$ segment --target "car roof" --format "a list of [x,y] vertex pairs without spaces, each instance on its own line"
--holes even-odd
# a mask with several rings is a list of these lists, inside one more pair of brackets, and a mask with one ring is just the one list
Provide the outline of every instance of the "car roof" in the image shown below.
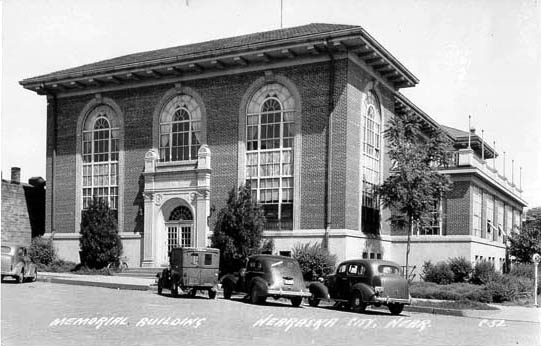
[[338,265],[357,263],[361,263],[371,267],[377,265],[390,265],[395,266],[399,268],[401,267],[398,263],[386,260],[370,259],[351,259],[342,262]]

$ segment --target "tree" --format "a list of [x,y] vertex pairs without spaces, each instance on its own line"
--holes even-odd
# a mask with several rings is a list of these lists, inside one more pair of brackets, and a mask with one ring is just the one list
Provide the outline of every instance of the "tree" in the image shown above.
[[249,183],[238,188],[233,188],[229,193],[227,204],[218,214],[211,241],[213,247],[220,249],[221,253],[220,269],[224,272],[231,272],[240,269],[246,259],[251,255],[260,252],[263,231],[265,219],[262,209],[252,197],[250,185]]
[[410,238],[415,224],[421,227],[428,224],[428,220],[436,205],[440,204],[442,198],[451,187],[450,179],[437,171],[439,167],[448,165],[451,148],[450,142],[440,128],[422,131],[420,120],[411,114],[404,116],[396,116],[390,119],[389,125],[384,134],[388,144],[388,153],[392,163],[391,174],[382,185],[377,187],[376,192],[380,199],[383,206],[389,208],[393,213],[391,220],[393,225],[402,227],[407,226],[408,230],[406,257],[406,278],[408,273],[410,246]]
[[541,254],[541,217],[532,218],[524,222],[521,230],[511,232],[509,236],[510,247],[509,250],[511,255],[516,257],[520,262],[527,263],[531,263],[533,254],[537,253]]
[[110,210],[106,202],[101,199],[94,199],[82,214],[80,244],[82,264],[90,268],[100,269],[108,265],[109,263],[118,261],[122,253],[122,243],[117,228],[117,222],[114,211]]

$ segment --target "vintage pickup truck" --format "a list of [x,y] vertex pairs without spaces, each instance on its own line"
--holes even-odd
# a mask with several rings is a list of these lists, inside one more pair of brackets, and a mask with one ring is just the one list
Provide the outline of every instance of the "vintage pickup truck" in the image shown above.
[[209,248],[178,247],[180,248],[173,248],[170,253],[170,266],[157,274],[158,294],[162,294],[163,289],[168,289],[173,297],[177,297],[182,293],[186,293],[190,296],[195,296],[198,291],[207,291],[209,299],[215,299],[217,291],[220,253],[219,249]]

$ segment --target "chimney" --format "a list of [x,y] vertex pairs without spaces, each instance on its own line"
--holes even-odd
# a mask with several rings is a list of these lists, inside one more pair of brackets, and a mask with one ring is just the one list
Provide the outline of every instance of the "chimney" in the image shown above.
[[12,167],[11,170],[11,183],[14,184],[20,184],[21,169],[18,167]]

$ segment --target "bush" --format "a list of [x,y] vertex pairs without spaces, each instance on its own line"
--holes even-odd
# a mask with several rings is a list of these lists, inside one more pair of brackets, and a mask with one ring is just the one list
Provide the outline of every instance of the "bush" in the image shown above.
[[51,272],[69,272],[73,271],[77,268],[77,264],[73,262],[67,261],[65,261],[61,259],[55,259],[55,260],[48,264],[47,265],[40,263],[37,264],[38,271]]
[[528,298],[532,297],[533,281],[529,278],[510,275],[498,275],[486,284],[485,290],[491,295],[494,302],[499,303],[507,301],[514,301],[520,298]]
[[450,269],[454,275],[454,282],[460,283],[461,282],[466,282],[473,270],[470,262],[463,257],[457,257],[449,259],[448,264]]
[[117,261],[122,253],[122,245],[120,237],[117,230],[117,221],[113,211],[110,210],[108,206],[103,200],[95,199],[82,214],[80,243],[82,264],[90,268],[100,269],[108,265],[108,263]]
[[482,261],[475,264],[473,272],[472,279],[472,283],[477,284],[486,284],[494,279],[498,275],[495,270],[493,263],[488,261]]
[[434,266],[430,261],[426,261],[423,266],[423,276],[425,281],[443,285],[451,284],[454,280],[454,276],[453,272],[450,267],[446,262],[439,262]]
[[482,286],[465,283],[455,283],[447,285],[440,285],[430,282],[415,282],[410,285],[410,293],[413,298],[435,299],[444,300],[451,300],[460,301],[464,300],[477,301],[485,303],[489,303],[492,302],[492,297],[489,292],[485,290]]
[[298,261],[305,281],[312,281],[329,274],[333,272],[337,260],[335,255],[331,255],[328,251],[322,247],[320,243],[306,243],[304,244],[298,244],[293,248],[292,257]]
[[[521,263],[514,263],[510,272],[510,275],[527,278],[534,280],[534,266],[533,264]],[[541,292],[541,266],[538,266],[538,283],[537,290],[538,296]]]
[[32,239],[30,248],[29,249],[29,255],[32,261],[37,264],[50,265],[56,258],[56,251],[52,242],[52,238],[45,239],[40,236]]

